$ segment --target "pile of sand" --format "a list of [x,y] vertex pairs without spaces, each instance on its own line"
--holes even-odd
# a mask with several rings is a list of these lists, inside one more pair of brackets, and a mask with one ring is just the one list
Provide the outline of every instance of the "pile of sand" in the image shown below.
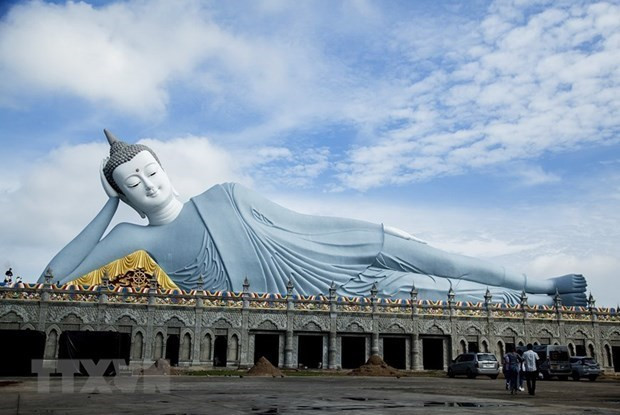
[[280,377],[284,377],[283,373],[269,362],[269,360],[264,357],[261,357],[252,368],[247,371],[247,376],[265,376]]
[[159,358],[155,361],[153,365],[146,369],[141,369],[140,374],[145,375],[171,375],[171,368],[169,360]]
[[367,362],[363,365],[358,368],[351,371],[348,375],[361,376],[393,376],[397,377],[406,376],[404,373],[388,365],[380,356],[376,355],[371,355]]

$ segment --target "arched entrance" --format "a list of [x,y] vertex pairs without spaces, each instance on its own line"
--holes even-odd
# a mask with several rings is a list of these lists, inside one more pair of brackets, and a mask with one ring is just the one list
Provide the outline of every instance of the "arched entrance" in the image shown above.
[[227,357],[227,353],[228,345],[227,336],[223,335],[215,335],[213,358],[214,360],[213,365],[216,367],[226,367]]

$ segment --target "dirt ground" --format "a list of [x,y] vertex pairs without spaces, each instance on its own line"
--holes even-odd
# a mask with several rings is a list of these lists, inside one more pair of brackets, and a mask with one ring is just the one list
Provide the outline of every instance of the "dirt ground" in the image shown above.
[[[474,379],[418,376],[407,377],[304,376],[287,376],[283,378],[235,376],[154,376],[137,379],[106,379],[105,382],[114,382],[114,386],[97,384],[96,379],[80,378],[65,379],[61,378],[8,378],[0,379],[0,414],[115,414],[136,413],[163,414],[257,414],[316,414],[320,413],[359,414],[519,414],[620,414],[620,381],[607,379],[595,382],[583,381],[540,381],[535,398],[523,392],[513,397],[505,390],[504,379],[493,380],[483,377]],[[156,389],[152,387],[153,382],[158,382]]]

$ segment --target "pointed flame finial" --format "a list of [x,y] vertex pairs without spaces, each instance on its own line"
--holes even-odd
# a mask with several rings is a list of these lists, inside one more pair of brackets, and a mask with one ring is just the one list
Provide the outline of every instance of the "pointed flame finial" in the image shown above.
[[104,133],[108,141],[110,146],[112,146],[114,143],[119,141],[111,132],[106,129],[104,129]]

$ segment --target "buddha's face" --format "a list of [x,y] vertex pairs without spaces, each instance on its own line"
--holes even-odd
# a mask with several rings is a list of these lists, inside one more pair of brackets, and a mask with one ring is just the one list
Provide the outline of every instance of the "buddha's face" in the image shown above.
[[148,151],[141,151],[129,161],[118,166],[112,173],[114,180],[128,200],[138,209],[147,214],[152,213],[166,206],[175,196],[170,180],[157,161]]

